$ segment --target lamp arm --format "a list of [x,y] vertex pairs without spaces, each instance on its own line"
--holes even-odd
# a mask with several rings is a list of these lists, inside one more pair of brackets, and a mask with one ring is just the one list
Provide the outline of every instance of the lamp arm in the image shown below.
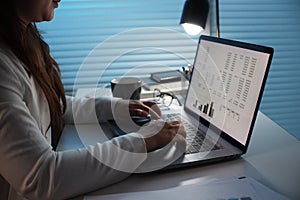
[[220,31],[219,20],[219,0],[215,0],[215,5],[216,3],[215,7],[216,11],[215,9],[216,15],[216,35],[219,39],[220,35]]

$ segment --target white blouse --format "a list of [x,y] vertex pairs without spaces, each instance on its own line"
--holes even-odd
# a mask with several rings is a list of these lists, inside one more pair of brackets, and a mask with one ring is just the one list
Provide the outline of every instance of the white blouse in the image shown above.
[[[50,144],[51,138],[51,130],[47,130],[50,120],[50,116],[47,101],[42,91],[31,76],[30,78],[21,63],[7,47],[0,42],[0,199],[44,199],[53,199],[58,200],[72,197],[92,191],[124,179],[140,165],[146,158],[146,150],[144,140],[137,134],[130,134],[126,136],[116,138],[105,143],[77,150],[58,152],[53,151]],[[66,123],[73,123],[75,117],[77,123],[82,121],[84,123],[96,121],[90,116],[94,109],[92,105],[96,99],[77,99],[68,97],[67,100],[68,107],[65,116]],[[98,120],[103,121],[112,118],[111,105],[114,100],[117,105],[117,99],[103,98],[96,101],[96,109]],[[126,166],[130,170],[119,171],[116,166],[122,166]],[[139,156],[132,156],[129,152]]]

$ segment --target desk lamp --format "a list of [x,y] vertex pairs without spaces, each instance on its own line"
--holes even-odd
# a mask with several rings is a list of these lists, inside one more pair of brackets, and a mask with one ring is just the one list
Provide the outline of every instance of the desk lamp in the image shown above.
[[[209,4],[208,0],[186,0],[184,6],[180,23],[183,27],[186,32],[191,35],[198,35],[205,27],[209,11]],[[220,33],[219,26],[219,1],[215,0],[216,2],[216,36],[219,37],[219,31]]]

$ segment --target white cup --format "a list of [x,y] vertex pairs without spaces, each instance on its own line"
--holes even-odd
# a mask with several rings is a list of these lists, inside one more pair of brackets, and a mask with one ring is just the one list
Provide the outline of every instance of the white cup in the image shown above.
[[112,80],[111,81],[111,88],[113,96],[114,97],[118,97],[124,99],[140,100],[142,83],[141,79],[134,77],[119,77],[121,78],[116,78]]

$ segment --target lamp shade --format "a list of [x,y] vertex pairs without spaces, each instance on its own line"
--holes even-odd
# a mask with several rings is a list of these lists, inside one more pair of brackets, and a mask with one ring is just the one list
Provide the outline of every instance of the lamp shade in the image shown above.
[[186,32],[192,35],[196,35],[200,33],[205,27],[209,11],[209,4],[208,0],[186,0],[182,13],[182,18],[181,16],[180,24],[182,25]]

